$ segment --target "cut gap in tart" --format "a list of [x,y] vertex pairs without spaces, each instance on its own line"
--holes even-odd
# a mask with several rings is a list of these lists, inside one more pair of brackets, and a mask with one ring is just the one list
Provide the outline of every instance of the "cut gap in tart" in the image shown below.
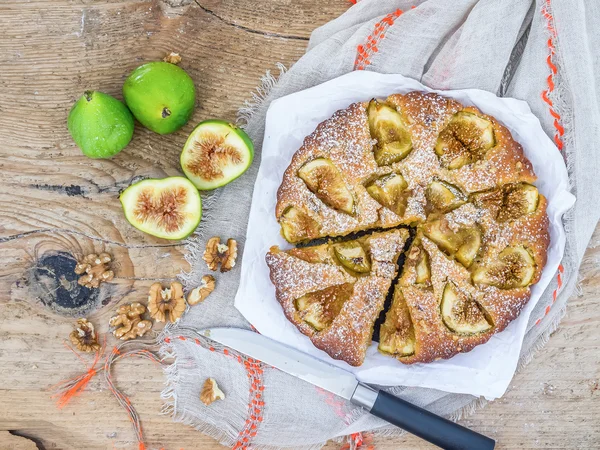
[[375,161],[380,166],[387,166],[400,161],[406,157],[412,151],[412,139],[410,131],[408,129],[402,116],[395,107],[384,102],[373,99],[368,103],[367,112],[370,132],[372,137],[378,141],[373,148]]
[[407,190],[408,184],[402,175],[398,173],[391,173],[377,178],[366,185],[366,189],[370,196],[379,203],[401,217],[405,214],[409,192]]
[[463,292],[458,289],[452,282],[448,282],[445,286],[442,297],[441,304],[441,311],[442,319],[447,328],[453,332],[464,335],[471,335],[485,332],[493,328],[492,322],[483,309],[474,299],[470,298]]
[[479,284],[491,285],[503,289],[511,289],[529,286],[535,278],[536,270],[536,264],[530,252],[523,246],[516,246],[512,247],[507,247],[498,254],[497,259],[487,266],[480,266],[476,267],[472,274],[472,279],[474,283]]
[[429,221],[422,226],[425,235],[440,247],[440,249],[450,256],[452,256],[467,268],[473,263],[481,246],[481,232],[476,225],[470,226],[462,226],[456,230],[451,229],[446,218],[442,217],[441,218]]
[[482,159],[487,151],[495,145],[496,141],[492,122],[473,113],[465,110],[456,113],[439,135],[435,147],[435,152],[440,158],[441,164],[449,169],[458,169],[465,165],[470,164]]
[[317,158],[304,164],[298,171],[298,175],[306,184],[309,189],[313,193],[328,206],[337,210],[351,215],[354,214],[354,200],[352,194],[348,188],[338,168],[334,165],[332,161],[326,158]]
[[416,344],[414,327],[406,301],[402,293],[402,289],[397,285],[394,292],[394,297],[392,305],[386,315],[386,319],[380,329],[380,339],[378,348],[382,352],[397,357],[406,357],[414,354]]

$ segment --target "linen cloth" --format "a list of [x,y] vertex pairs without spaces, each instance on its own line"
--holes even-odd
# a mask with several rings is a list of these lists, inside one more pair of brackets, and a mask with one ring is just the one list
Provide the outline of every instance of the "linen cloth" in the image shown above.
[[[205,215],[197,233],[187,246],[191,272],[181,275],[187,290],[198,286],[201,276],[209,272],[201,258],[206,241],[213,236],[236,239],[242,252],[253,185],[259,165],[266,110],[273,99],[322,83],[353,70],[372,70],[384,73],[399,73],[437,89],[477,88],[526,101],[563,154],[577,203],[564,217],[567,239],[562,265],[531,316],[520,358],[521,366],[527,363],[538,349],[542,347],[563,316],[568,298],[574,294],[579,266],[600,213],[597,202],[600,192],[597,181],[600,155],[595,138],[600,135],[599,82],[600,59],[594,54],[600,43],[600,29],[595,25],[600,17],[600,3],[592,0],[416,0],[362,0],[337,19],[313,31],[306,54],[287,72],[282,71],[278,80],[267,74],[253,101],[239,112],[245,128],[257,147],[255,161],[243,177],[203,198]],[[162,354],[174,356],[176,361],[166,370],[165,412],[234,448],[293,449],[318,449],[328,440],[368,430],[386,434],[402,432],[345,401],[272,368],[265,367],[202,339],[194,330],[217,326],[251,327],[232,305],[239,281],[239,266],[232,271],[217,275],[217,289],[205,302],[190,309],[178,325],[167,328],[162,336]],[[486,402],[469,395],[447,393],[430,389],[397,387],[389,390],[406,400],[454,420]],[[227,397],[207,407],[199,399],[200,388],[207,377],[214,377]]]

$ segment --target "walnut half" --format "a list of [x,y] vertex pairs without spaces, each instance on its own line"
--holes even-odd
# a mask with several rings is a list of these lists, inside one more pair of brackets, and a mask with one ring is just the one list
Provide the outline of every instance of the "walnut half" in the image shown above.
[[214,378],[208,378],[205,382],[201,390],[200,395],[200,400],[207,406],[211,404],[218,399],[222,400],[225,398],[225,394],[221,391],[216,382]]
[[194,289],[188,294],[187,301],[190,306],[200,303],[205,300],[208,296],[215,288],[216,282],[214,277],[210,275],[204,275],[201,280],[200,286]]
[[163,288],[160,283],[155,283],[151,286],[148,299],[148,307],[151,317],[160,322],[168,321],[174,323],[182,316],[186,308],[186,304],[181,283],[177,282],[172,282],[169,288]]
[[121,306],[117,311],[117,315],[112,317],[109,322],[110,326],[115,328],[113,332],[114,336],[122,340],[130,340],[142,336],[152,328],[152,322],[148,320],[144,320],[142,316],[146,311],[146,307],[137,301],[128,305]]
[[70,333],[70,340],[73,345],[75,345],[78,350],[85,352],[91,352],[98,351],[101,347],[99,343],[97,334],[92,323],[85,318],[77,319],[76,329]]
[[81,262],[76,265],[74,270],[76,274],[81,275],[78,280],[78,284],[88,288],[98,288],[101,282],[109,281],[114,278],[114,272],[110,268],[110,264],[112,261],[112,257],[107,253],[101,253],[99,254],[90,254],[85,256]]
[[237,242],[233,239],[228,239],[226,244],[221,244],[219,237],[212,237],[207,243],[203,258],[210,270],[216,271],[219,266],[221,272],[226,272],[230,270],[235,266],[237,255]]

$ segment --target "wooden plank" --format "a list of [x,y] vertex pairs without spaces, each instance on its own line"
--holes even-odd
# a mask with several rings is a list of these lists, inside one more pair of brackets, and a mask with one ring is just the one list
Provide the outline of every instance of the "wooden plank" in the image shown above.
[[[186,266],[182,245],[141,234],[124,220],[117,196],[135,177],[180,175],[178,154],[194,124],[211,116],[234,120],[236,112],[256,86],[264,72],[281,62],[289,66],[304,53],[311,30],[346,11],[348,1],[282,0],[237,1],[233,0],[106,0],[86,3],[79,0],[4,0],[0,5],[0,93],[0,351],[0,430],[11,430],[20,436],[33,438],[45,448],[130,449],[135,443],[127,417],[100,380],[93,380],[84,394],[62,410],[57,410],[46,387],[80,372],[84,366],[64,345],[74,316],[86,310],[102,334],[108,329],[108,320],[118,303],[144,299],[153,280],[171,281]],[[600,310],[598,262],[600,249],[590,248],[582,269],[584,294],[571,302],[567,316],[544,350],[515,379],[507,395],[463,422],[500,440],[499,448],[596,448],[600,446],[599,334]],[[137,126],[132,144],[111,160],[90,160],[80,154],[64,127],[68,110],[84,89],[98,89],[121,98],[120,88],[127,74],[142,62],[160,59],[169,51],[181,52],[183,64],[198,86],[198,103],[193,119],[178,133],[161,137]],[[221,448],[214,440],[158,414],[162,405],[159,395],[164,379],[160,368],[148,362],[132,360],[118,363],[115,377],[139,411],[150,448]],[[75,293],[72,274],[68,273],[77,255],[108,250],[114,257],[116,278],[91,300],[71,308],[56,308],[56,296]],[[420,449],[433,448],[411,437],[374,439],[377,449]],[[18,438],[0,431],[1,446]],[[326,449],[338,449],[340,444],[330,443]],[[594,242],[600,242],[598,230]]]

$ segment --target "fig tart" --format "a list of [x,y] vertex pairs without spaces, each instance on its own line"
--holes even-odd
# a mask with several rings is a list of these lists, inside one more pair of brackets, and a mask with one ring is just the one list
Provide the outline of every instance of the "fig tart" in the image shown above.
[[[354,103],[321,123],[292,157],[277,194],[276,216],[284,239],[293,244],[306,244],[316,239],[329,238],[329,243],[283,251],[274,246],[266,256],[276,294],[288,319],[318,347],[333,357],[357,366],[362,363],[387,294],[393,299],[379,330],[379,350],[405,363],[428,362],[468,351],[485,342],[515,319],[531,296],[530,287],[538,281],[546,261],[549,240],[547,202],[534,185],[536,177],[531,164],[509,131],[494,118],[452,99],[432,93],[410,92],[364,103]],[[398,257],[407,245],[405,262],[398,278],[396,267]],[[409,239],[406,227],[412,229],[413,240]]]

